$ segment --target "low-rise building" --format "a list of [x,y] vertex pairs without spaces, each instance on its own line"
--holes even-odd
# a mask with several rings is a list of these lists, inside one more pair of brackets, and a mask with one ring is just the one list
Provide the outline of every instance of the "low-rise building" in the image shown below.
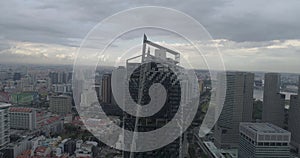
[[54,96],[50,97],[50,111],[53,113],[63,115],[67,114],[71,112],[72,104],[72,98],[69,96],[63,95],[59,95],[61,96]]
[[272,157],[289,158],[290,156],[290,145],[289,147],[291,137],[291,133],[281,128],[269,123],[241,123],[240,126],[240,133],[239,154],[239,158],[253,158],[251,157],[260,158],[274,158]]
[[95,148],[97,145],[97,143],[95,142],[90,142],[88,141],[83,143],[83,141],[82,140],[78,140],[76,143],[76,149],[75,154],[76,158],[82,158],[80,157],[90,158],[94,157],[95,152]]
[[9,107],[10,124],[10,128],[15,129],[19,129],[32,130],[36,129],[36,113],[35,109],[31,108],[21,107],[11,107],[10,109]]
[[32,147],[31,137],[26,137],[28,138],[21,139],[15,142],[8,144],[6,148],[6,153],[5,157],[8,157],[15,158],[19,155],[25,154],[26,152],[24,151],[27,151],[31,149]]

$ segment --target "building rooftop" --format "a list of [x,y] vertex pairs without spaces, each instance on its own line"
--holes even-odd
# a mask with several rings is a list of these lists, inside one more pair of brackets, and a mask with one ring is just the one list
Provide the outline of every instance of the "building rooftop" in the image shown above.
[[32,108],[20,107],[12,107],[8,110],[11,112],[28,112],[28,113],[32,112]]
[[44,153],[47,149],[47,147],[45,146],[40,146],[36,148],[35,152]]
[[279,133],[289,133],[289,132],[281,128],[269,123],[241,123],[240,125],[243,127],[256,133],[272,134]]
[[254,141],[259,142],[276,142],[289,143],[291,138],[291,133],[281,128],[269,123],[241,123],[239,128],[241,133]]
[[7,103],[0,102],[0,108],[6,108],[12,106],[11,104]]
[[211,153],[213,157],[218,158],[237,158],[238,152],[238,150],[236,149],[219,149],[215,146],[213,142],[209,141],[204,141],[203,143],[205,146],[209,151]]
[[67,99],[72,98],[70,96],[66,95],[60,95],[56,96],[52,96],[49,98],[54,98]]

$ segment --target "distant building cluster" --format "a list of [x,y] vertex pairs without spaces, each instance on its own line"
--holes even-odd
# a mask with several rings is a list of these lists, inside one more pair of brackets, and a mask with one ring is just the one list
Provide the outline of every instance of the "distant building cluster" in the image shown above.
[[[261,111],[261,120],[253,120],[254,108],[254,104],[253,93],[255,86],[262,86],[255,80],[254,73],[238,72],[218,73],[218,82],[222,82],[222,77],[226,76],[226,93],[224,105],[220,116],[214,128],[212,137],[200,138],[196,137],[199,145],[201,151],[212,157],[237,157],[241,158],[258,157],[266,158],[267,157],[297,157],[299,154],[299,134],[300,130],[299,121],[299,103],[300,103],[298,95],[291,95],[290,100],[286,100],[285,94],[281,93],[282,87],[282,78],[280,74],[276,73],[264,73],[263,91],[264,89]],[[212,91],[212,93],[219,93]]]
[[63,139],[60,137],[47,138],[43,136],[39,136],[35,137],[30,137],[24,138],[15,143],[8,144],[6,156],[16,158],[72,158],[91,158],[95,156],[96,145],[97,147],[99,143],[92,141],[85,141],[78,139],[73,139],[69,138]]
[[0,70],[1,77],[0,80],[0,101],[3,102],[12,103],[13,105],[26,106],[37,107],[44,106],[49,100],[49,96],[66,95],[72,96],[72,71],[67,69],[63,70],[56,70],[54,71],[49,69],[45,70],[38,69],[32,70],[23,67],[19,69],[14,70],[10,69],[6,70]]

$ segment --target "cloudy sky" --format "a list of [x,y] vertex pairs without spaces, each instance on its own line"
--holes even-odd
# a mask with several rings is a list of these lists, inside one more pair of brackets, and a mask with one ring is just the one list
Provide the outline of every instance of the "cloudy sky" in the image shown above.
[[[236,70],[291,72],[300,73],[300,22],[299,18],[300,12],[300,0],[289,0],[285,1],[279,0],[268,1],[254,0],[249,1],[237,0],[190,0],[188,1],[176,0],[165,2],[158,0],[129,0],[131,1],[101,0],[90,1],[82,0],[55,0],[51,1],[29,0],[10,0],[8,1],[0,1],[0,63],[23,63],[46,64],[72,64],[74,60],[76,52],[81,42],[90,30],[107,17],[123,10],[135,7],[148,6],[163,6],[181,11],[191,16],[201,23],[210,34],[216,43],[220,48],[226,68]],[[132,38],[124,38],[123,41],[130,40],[135,40]],[[167,38],[161,41],[156,42],[168,42]],[[132,18],[137,17],[134,14]]]

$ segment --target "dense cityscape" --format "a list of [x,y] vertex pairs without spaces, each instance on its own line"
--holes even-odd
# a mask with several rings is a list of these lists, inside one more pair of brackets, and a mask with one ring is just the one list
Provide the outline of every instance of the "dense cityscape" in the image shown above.
[[[199,106],[197,114],[189,128],[175,141],[164,147],[153,151],[132,153],[118,150],[106,145],[90,132],[89,125],[98,130],[108,130],[112,128],[110,120],[124,128],[134,130],[136,118],[129,114],[124,113],[118,106],[112,92],[112,71],[121,70],[126,67],[117,67],[97,68],[94,78],[95,82],[88,82],[88,88],[97,93],[97,98],[109,119],[101,118],[93,119],[79,117],[77,106],[94,111],[93,103],[82,93],[79,101],[80,105],[76,105],[73,98],[72,83],[79,84],[72,81],[73,73],[71,66],[17,65],[1,65],[0,75],[1,83],[0,101],[1,115],[1,157],[23,158],[32,157],[130,157],[233,157],[297,157],[299,153],[299,146],[300,140],[297,134],[300,132],[298,109],[299,98],[297,94],[299,82],[297,74],[287,74],[256,72],[257,73],[234,71],[221,72],[215,71],[217,77],[213,78],[208,70],[195,70],[197,78],[197,87],[199,94]],[[168,78],[172,78],[173,73],[168,69],[157,69],[162,67],[152,62],[156,59],[162,60],[171,66],[179,68],[175,59],[166,58],[167,48],[153,43],[144,38],[144,44],[149,44],[156,47],[153,55],[149,51],[143,53],[141,64],[127,62],[126,69],[131,68],[133,72],[129,80],[133,82],[139,81],[140,72],[153,76],[162,76],[163,80],[156,77],[142,84],[146,86],[158,81],[168,88],[169,95],[163,112],[169,115],[159,114],[149,118],[140,118],[137,131],[154,130],[165,125],[172,117],[172,112],[178,108],[176,101],[180,96],[175,85],[168,85]],[[212,82],[222,82],[226,76],[226,94],[223,108],[220,116],[213,129],[203,137],[199,137],[199,128],[208,108],[211,95],[217,94],[216,90],[212,89]],[[132,98],[138,98],[139,86],[134,84],[130,84],[130,93]],[[140,104],[146,103],[148,99],[144,93]],[[152,63],[141,67],[144,61],[151,61]],[[110,139],[117,144],[122,138]],[[170,50],[176,57],[180,55]],[[262,97],[258,91],[263,91]],[[164,72],[163,77],[160,71]]]
[[0,158],[300,158],[300,23],[298,15],[300,15],[300,0],[245,1],[237,0],[170,0],[166,1],[132,0],[54,0],[50,1],[30,0],[1,0],[0,5]]

